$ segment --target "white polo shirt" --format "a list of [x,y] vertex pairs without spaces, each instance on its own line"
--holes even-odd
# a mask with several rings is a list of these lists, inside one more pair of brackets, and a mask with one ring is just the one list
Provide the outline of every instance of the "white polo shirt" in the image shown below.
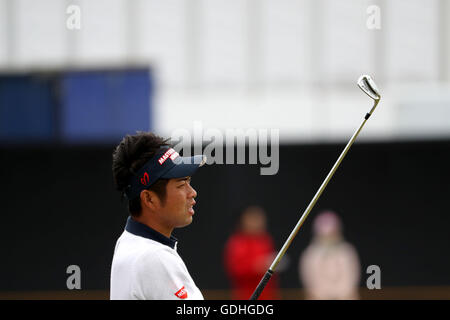
[[173,237],[169,238],[129,217],[124,231],[117,241],[112,262],[110,296],[111,300],[169,300],[186,299],[203,300],[203,296],[191,277],[183,261],[176,251],[177,240]]

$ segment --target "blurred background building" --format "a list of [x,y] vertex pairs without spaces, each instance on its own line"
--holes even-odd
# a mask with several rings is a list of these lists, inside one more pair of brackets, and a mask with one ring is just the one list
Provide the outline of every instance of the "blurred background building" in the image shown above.
[[[169,0],[0,0],[0,155],[2,227],[6,230],[0,237],[6,259],[0,266],[0,291],[7,295],[41,297],[50,292],[59,297],[77,296],[107,297],[110,264],[115,240],[122,229],[127,213],[113,187],[110,167],[112,148],[125,133],[149,129],[169,138],[179,128],[194,132],[194,122],[223,132],[228,129],[280,130],[280,170],[275,176],[261,176],[257,165],[212,165],[193,181],[199,193],[196,220],[187,233],[178,229],[179,247],[194,278],[207,298],[229,297],[229,288],[220,251],[232,231],[233,217],[229,214],[246,203],[259,203],[267,210],[277,249],[281,246],[370,105],[369,99],[355,85],[360,74],[371,74],[383,94],[381,102],[316,207],[331,207],[342,213],[348,239],[360,253],[362,298],[450,297],[449,260],[444,254],[450,239],[446,231],[450,218],[445,198],[449,192],[450,134],[450,3],[446,0]],[[279,276],[285,298],[303,298],[297,271],[294,266]],[[66,290],[67,265],[79,265],[83,273],[81,292]],[[289,251],[295,261],[306,247],[312,227],[308,220]],[[381,266],[383,290],[365,290],[368,265]],[[204,253],[211,253],[206,267]]]

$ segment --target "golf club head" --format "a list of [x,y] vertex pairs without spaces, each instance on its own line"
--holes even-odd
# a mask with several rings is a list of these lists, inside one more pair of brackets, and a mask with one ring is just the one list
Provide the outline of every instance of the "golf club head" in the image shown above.
[[380,100],[381,96],[377,87],[375,83],[369,75],[363,75],[358,79],[357,83],[360,89],[364,92],[370,97],[377,102]]

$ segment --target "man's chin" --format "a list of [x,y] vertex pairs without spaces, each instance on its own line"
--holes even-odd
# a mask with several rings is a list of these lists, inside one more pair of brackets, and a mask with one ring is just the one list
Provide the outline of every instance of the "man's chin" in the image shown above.
[[190,214],[183,223],[179,223],[181,224],[177,226],[177,228],[181,228],[185,227],[189,225],[193,222],[193,218]]

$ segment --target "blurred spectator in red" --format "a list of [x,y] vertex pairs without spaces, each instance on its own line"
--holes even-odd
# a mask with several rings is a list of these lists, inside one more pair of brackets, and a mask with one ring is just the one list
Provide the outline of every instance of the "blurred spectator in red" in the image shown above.
[[307,299],[334,300],[347,299],[359,299],[358,291],[360,278],[360,262],[355,248],[349,243],[344,240],[342,233],[342,224],[340,219],[336,213],[332,211],[322,211],[314,221],[313,228],[314,236],[312,241],[300,258],[299,269],[300,279],[304,286]]
[[[248,300],[252,294],[270,265],[276,254],[274,248],[272,237],[267,233],[266,226],[266,215],[263,209],[257,206],[252,206],[245,209],[241,215],[237,229],[235,233],[231,235],[226,244],[224,252],[225,267],[232,285],[232,298],[236,300]],[[268,283],[261,295],[259,299],[266,300],[279,299],[278,284],[278,280],[275,274]]]

